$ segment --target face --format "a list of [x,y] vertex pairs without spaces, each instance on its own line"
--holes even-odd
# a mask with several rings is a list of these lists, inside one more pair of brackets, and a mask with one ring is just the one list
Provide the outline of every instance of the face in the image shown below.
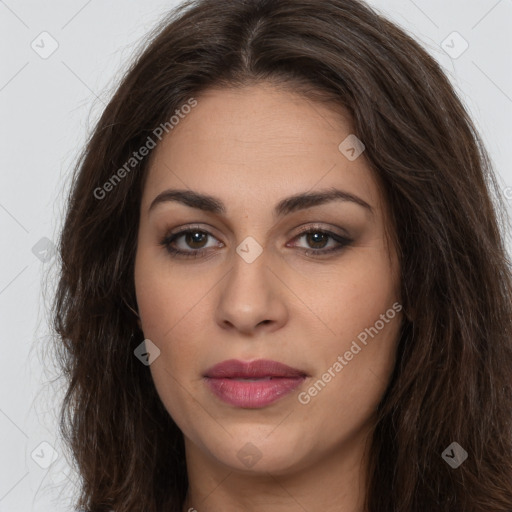
[[[400,324],[399,272],[395,248],[386,242],[387,208],[364,154],[351,151],[353,139],[338,147],[352,132],[349,118],[341,110],[262,84],[235,90],[210,90],[197,97],[197,105],[166,135],[154,151],[142,199],[135,269],[135,287],[142,331],[161,352],[149,367],[161,400],[184,435],[188,462],[196,460],[234,470],[283,474],[329,460],[342,460],[362,445],[393,368]],[[227,360],[239,360],[218,370],[211,368]],[[284,369],[268,360],[293,368]]]

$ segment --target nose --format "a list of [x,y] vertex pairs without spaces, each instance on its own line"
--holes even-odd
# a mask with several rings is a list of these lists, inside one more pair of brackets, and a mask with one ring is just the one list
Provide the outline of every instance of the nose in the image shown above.
[[269,266],[264,251],[255,261],[248,263],[236,253],[234,257],[233,267],[228,273],[219,292],[219,298],[216,310],[216,321],[221,328],[250,335],[254,335],[263,332],[272,332],[282,327],[288,321],[288,312],[284,296],[286,288]]

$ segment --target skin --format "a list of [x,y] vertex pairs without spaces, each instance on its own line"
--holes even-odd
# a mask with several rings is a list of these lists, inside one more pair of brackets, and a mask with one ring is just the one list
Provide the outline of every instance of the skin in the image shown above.
[[[299,403],[298,393],[307,391],[351,346],[352,342],[400,300],[398,259],[395,247],[387,243],[386,230],[391,230],[387,206],[364,154],[351,162],[337,147],[352,131],[349,116],[337,109],[265,83],[237,89],[211,89],[197,98],[198,104],[159,144],[153,154],[142,199],[135,269],[135,284],[142,331],[161,351],[149,368],[162,402],[184,435],[190,487],[183,511],[218,512],[271,510],[275,512],[312,511],[362,512],[368,452],[363,451],[372,431],[372,421],[394,366],[402,313],[398,313],[346,364],[307,404]],[[248,361],[262,358],[275,360],[306,372],[309,376],[298,389],[261,409],[236,408],[221,401],[206,386],[202,375],[216,363],[232,358]],[[336,200],[274,218],[272,210],[281,199],[295,194],[324,190],[333,187],[352,193],[370,205],[373,212],[353,202]],[[163,202],[148,212],[152,200],[166,189],[191,190],[219,198],[227,208],[224,214],[206,212],[175,201]],[[200,239],[182,236],[173,246],[191,252],[206,248],[206,253],[196,258],[174,257],[160,243],[166,235],[191,226],[212,234]],[[345,235],[354,240],[340,251],[323,256],[307,255],[304,250],[318,251],[339,245],[332,239],[298,234],[301,225]],[[235,251],[247,236],[255,238],[263,252],[250,264]],[[250,467],[238,457],[248,442],[255,446],[260,459]]]

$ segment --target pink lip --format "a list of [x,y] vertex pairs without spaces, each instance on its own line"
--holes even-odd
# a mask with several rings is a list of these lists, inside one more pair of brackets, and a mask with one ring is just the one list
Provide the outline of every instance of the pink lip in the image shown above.
[[[260,408],[270,404],[289,393],[303,382],[307,375],[305,372],[272,360],[258,360],[251,362],[245,362],[237,360],[228,360],[211,367],[204,375],[205,381],[209,388],[218,398],[231,405],[244,408]],[[262,379],[255,381],[243,381],[235,379]]]

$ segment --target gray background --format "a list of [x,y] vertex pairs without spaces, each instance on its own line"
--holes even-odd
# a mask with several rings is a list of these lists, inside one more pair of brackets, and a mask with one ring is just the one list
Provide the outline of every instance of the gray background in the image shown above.
[[[0,512],[35,511],[68,511],[76,477],[68,465],[56,426],[56,415],[62,395],[62,383],[48,381],[56,376],[49,359],[42,357],[48,335],[47,306],[42,295],[44,280],[48,281],[50,294],[54,287],[55,261],[51,250],[59,232],[70,171],[80,149],[113,90],[120,70],[125,68],[133,50],[166,11],[179,2],[158,0],[101,2],[97,0],[37,1],[0,0],[1,67],[0,72],[1,149],[0,180],[0,225],[3,241],[0,256],[0,319],[1,323],[0,392]],[[371,0],[371,4],[417,38],[441,64],[470,111],[490,152],[510,211],[512,204],[512,148],[510,141],[512,110],[511,40],[512,0]],[[48,55],[56,43],[58,48]]]

